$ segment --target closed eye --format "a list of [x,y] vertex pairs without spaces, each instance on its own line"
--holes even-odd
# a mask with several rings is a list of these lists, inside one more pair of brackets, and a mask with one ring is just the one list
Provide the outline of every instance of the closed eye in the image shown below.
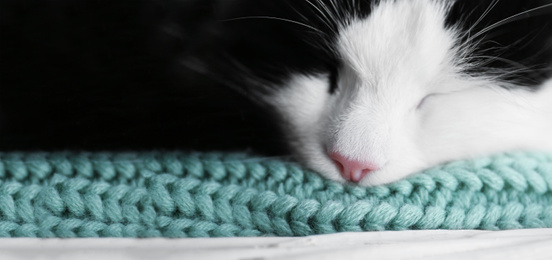
[[430,98],[431,98],[439,94],[430,94],[428,95],[427,95],[423,98],[421,100],[418,104],[416,108],[417,109],[419,109],[423,107],[424,103],[426,103],[426,101]]

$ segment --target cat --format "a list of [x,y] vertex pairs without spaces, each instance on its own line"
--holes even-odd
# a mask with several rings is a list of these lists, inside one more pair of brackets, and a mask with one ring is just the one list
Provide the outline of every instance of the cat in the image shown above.
[[369,186],[389,183],[444,162],[515,150],[552,150],[552,0],[529,1],[359,0],[294,0],[158,1],[105,3],[100,1],[41,3],[20,3],[3,0],[2,7],[9,6],[9,18],[2,18],[2,39],[11,39],[2,48],[2,91],[0,97],[0,143],[2,149],[145,149],[151,148],[225,150],[248,149],[269,155],[287,155],[331,180]]

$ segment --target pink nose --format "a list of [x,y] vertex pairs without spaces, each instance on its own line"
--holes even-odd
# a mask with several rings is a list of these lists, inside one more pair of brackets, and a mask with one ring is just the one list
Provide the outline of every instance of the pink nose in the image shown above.
[[336,152],[331,152],[330,157],[335,163],[338,167],[341,174],[344,179],[349,181],[356,182],[360,182],[366,175],[372,171],[378,170],[378,166],[373,163],[369,162],[363,162],[355,160],[350,159]]

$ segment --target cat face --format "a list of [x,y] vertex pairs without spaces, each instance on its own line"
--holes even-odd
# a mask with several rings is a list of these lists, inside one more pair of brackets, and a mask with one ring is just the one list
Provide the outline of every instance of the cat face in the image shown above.
[[[348,180],[370,185],[390,182],[428,166],[432,163],[423,155],[428,145],[423,135],[437,132],[436,127],[441,123],[447,123],[446,118],[430,118],[430,114],[441,97],[471,87],[475,84],[463,79],[459,73],[462,69],[457,59],[459,50],[453,30],[444,27],[446,6],[428,1],[404,1],[399,2],[384,2],[374,8],[369,16],[359,19],[354,18],[341,26],[335,42],[335,49],[339,56],[340,63],[335,75],[293,75],[289,81],[267,100],[274,106],[287,124],[287,132],[297,155],[313,168],[332,179],[340,181]],[[337,78],[332,94],[328,89],[332,76]]]
[[[246,53],[259,52],[258,56],[233,61],[241,66],[244,85],[256,86],[248,90],[274,111],[284,131],[291,150],[298,160],[330,179],[343,182],[350,181],[364,185],[376,185],[392,182],[431,166],[447,161],[515,149],[552,149],[552,141],[546,137],[552,130],[552,95],[549,87],[542,87],[550,72],[552,30],[549,23],[535,24],[551,16],[552,5],[547,2],[527,4],[501,4],[495,1],[478,1],[399,0],[393,1],[307,1],[296,4],[284,1],[294,15],[285,17],[284,12],[263,16],[241,16],[276,20],[286,25],[266,28],[270,36],[256,35],[250,31],[251,41],[237,41],[244,44],[239,50]],[[541,12],[545,13],[518,21],[519,13]],[[268,55],[272,47],[277,52]]]

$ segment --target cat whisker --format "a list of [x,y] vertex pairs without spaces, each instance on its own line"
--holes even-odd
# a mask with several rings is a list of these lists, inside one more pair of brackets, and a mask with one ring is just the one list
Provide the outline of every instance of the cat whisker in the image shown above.
[[297,21],[289,19],[277,17],[269,16],[247,16],[243,17],[232,18],[228,19],[220,20],[218,21],[225,22],[236,21],[240,20],[253,19],[264,19],[275,20],[292,23],[295,24],[308,28],[319,33],[325,34],[324,33],[324,32],[314,27],[304,23]]
[[312,6],[319,14],[320,15],[317,15],[321,21],[325,24],[325,26],[333,32],[335,32],[335,30],[332,25],[330,17],[326,14],[319,8],[315,5],[309,0],[305,0],[308,4]]
[[[552,11],[552,3],[550,3],[521,12],[506,18],[494,23],[491,25],[484,28],[477,33],[467,39],[468,42],[474,39],[479,37],[484,34],[496,28],[509,23],[530,17],[534,12],[541,11],[546,8],[551,8],[551,13]],[[521,16],[526,16],[524,15],[528,15],[527,17],[523,17]]]
[[469,29],[468,32],[470,32],[486,17],[497,5],[500,1],[501,0],[496,0],[492,1],[484,12]]
[[339,20],[336,13],[331,11],[329,7],[328,9],[328,6],[320,0],[317,0],[318,5],[319,4],[329,17],[330,19],[330,21],[339,21]]
[[509,59],[503,58],[499,56],[490,56],[481,55],[477,56],[474,56],[471,58],[476,59],[483,59],[485,60],[487,64],[494,61],[500,61],[511,65],[514,67],[521,69],[531,70],[531,68],[521,63],[513,61]]

